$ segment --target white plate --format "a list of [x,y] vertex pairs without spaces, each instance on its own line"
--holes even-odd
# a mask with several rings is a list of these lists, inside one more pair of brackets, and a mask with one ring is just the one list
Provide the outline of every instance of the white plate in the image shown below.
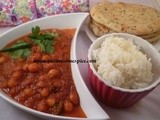
[[85,22],[85,24],[84,28],[87,35],[92,42],[94,42],[98,37],[94,35],[94,34],[91,29],[90,29],[88,24],[89,24],[91,18],[89,17],[91,16],[88,16]]
[[[68,14],[58,15],[47,17],[32,21],[16,27],[8,31],[0,36],[0,50],[10,42],[21,36],[23,36],[30,33],[31,30],[33,26],[38,26],[42,29],[46,29],[57,28],[61,29],[70,28],[77,28],[76,31],[75,35],[72,41],[71,48],[71,60],[75,60],[76,58],[76,46],[77,39],[76,39],[79,32],[79,30],[84,21],[88,15],[88,13],[71,13],[73,14]],[[80,74],[79,71],[78,67],[76,63],[72,63],[74,64],[71,64],[72,72],[72,76],[77,90],[80,98],[80,104],[87,117],[86,120],[90,120],[90,119],[94,120],[95,119],[104,120],[109,119],[108,115],[107,114],[99,105],[89,91]],[[79,118],[67,117],[49,114],[37,111],[24,106],[20,104],[11,98],[1,90],[0,91],[0,96],[13,105],[27,112],[40,117],[51,120],[52,119],[67,119],[69,120],[74,119],[78,119],[82,120],[84,118]],[[73,20],[74,17],[74,22],[70,22]]]

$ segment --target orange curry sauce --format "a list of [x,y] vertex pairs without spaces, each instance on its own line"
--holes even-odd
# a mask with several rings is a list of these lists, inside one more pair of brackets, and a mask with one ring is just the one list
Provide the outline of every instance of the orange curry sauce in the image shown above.
[[[65,29],[62,30],[56,29],[40,31],[43,32],[49,31],[50,32],[55,31],[61,35],[55,39],[55,48],[54,52],[50,54],[41,52],[39,45],[33,45],[31,48],[31,55],[26,59],[20,58],[16,59],[12,59],[10,55],[4,52],[0,52],[0,89],[6,92],[9,96],[13,98],[20,103],[30,108],[47,113],[59,115],[69,116],[76,117],[81,117],[85,118],[86,116],[82,109],[81,110],[80,104],[79,97],[74,84],[71,71],[71,64],[66,62],[57,63],[55,62],[35,62],[35,60],[61,60],[70,59],[70,54],[71,42],[75,32],[75,29]],[[23,40],[27,42],[31,42],[27,35],[22,37],[7,45],[9,46],[20,40]]]

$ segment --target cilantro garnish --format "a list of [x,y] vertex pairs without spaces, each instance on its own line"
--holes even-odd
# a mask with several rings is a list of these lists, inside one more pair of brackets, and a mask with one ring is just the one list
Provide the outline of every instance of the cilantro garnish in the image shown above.
[[11,56],[12,58],[17,59],[21,57],[23,58],[27,58],[31,53],[30,46],[31,48],[31,44],[28,43],[24,41],[19,41],[17,42],[10,47],[5,48],[1,50],[0,51],[1,52],[8,52]]
[[54,52],[54,41],[55,43],[54,39],[55,40],[54,38],[59,36],[58,33],[49,33],[51,32],[40,33],[40,27],[38,26],[32,28],[32,33],[29,37],[32,41],[33,43],[38,45],[41,49],[41,51],[46,53],[50,53]]

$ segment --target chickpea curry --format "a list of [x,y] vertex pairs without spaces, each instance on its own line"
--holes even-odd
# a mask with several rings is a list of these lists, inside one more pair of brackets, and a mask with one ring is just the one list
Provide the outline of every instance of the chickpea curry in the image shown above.
[[[87,117],[83,111],[80,106],[80,102],[78,94],[76,90],[72,76],[71,69],[71,64],[64,62],[58,63],[51,60],[70,60],[70,51],[72,39],[75,33],[75,29],[54,29],[42,30],[37,26],[32,29],[32,33],[21,37],[8,44],[4,49],[0,50],[0,87],[4,92],[17,101],[22,104],[28,107],[39,111],[56,115],[60,115],[74,117]],[[48,61],[50,62],[43,62]]]

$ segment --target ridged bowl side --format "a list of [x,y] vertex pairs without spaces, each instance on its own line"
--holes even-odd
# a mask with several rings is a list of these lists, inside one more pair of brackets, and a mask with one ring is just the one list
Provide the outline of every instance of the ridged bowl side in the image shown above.
[[134,92],[122,91],[115,89],[110,86],[106,85],[102,80],[99,80],[99,79],[93,72],[90,68],[90,66],[88,66],[88,70],[90,81],[91,88],[93,93],[100,101],[108,106],[115,108],[125,108],[129,107],[133,105],[143,98],[153,90],[154,88],[144,91],[140,92]]

